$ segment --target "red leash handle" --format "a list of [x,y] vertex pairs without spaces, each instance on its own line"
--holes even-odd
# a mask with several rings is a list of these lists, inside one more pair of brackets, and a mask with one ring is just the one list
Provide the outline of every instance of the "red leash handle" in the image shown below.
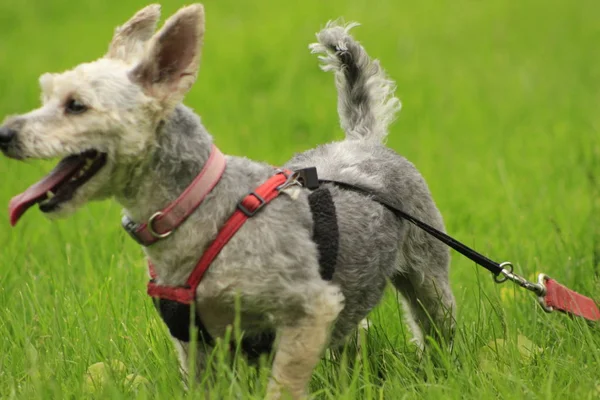
[[566,313],[582,317],[590,321],[600,321],[600,311],[594,300],[576,292],[560,284],[555,280],[549,277],[544,274],[540,274],[539,281],[546,289],[543,297],[540,297],[540,302],[543,308],[548,311],[557,310]]
[[578,316],[593,322],[600,321],[600,311],[594,300],[576,292],[559,283],[555,280],[542,273],[538,277],[538,282],[531,282],[513,272],[513,265],[509,262],[500,264],[503,268],[500,274],[502,278],[494,278],[497,283],[502,283],[509,280],[530,291],[536,294],[540,305],[547,312],[551,312],[555,310],[568,314]]

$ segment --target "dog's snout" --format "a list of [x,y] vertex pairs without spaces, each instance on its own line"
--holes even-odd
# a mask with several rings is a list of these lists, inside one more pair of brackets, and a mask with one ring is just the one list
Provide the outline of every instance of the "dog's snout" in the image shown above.
[[9,146],[14,139],[17,133],[17,131],[9,127],[3,126],[4,127],[0,127],[0,149],[3,150],[7,150]]

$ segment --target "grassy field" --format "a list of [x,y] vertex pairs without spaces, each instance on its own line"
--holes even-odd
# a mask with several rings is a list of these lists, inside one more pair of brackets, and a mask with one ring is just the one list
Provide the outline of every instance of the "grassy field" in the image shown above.
[[[343,0],[267,1],[206,0],[207,30],[201,75],[185,103],[195,108],[223,151],[279,164],[297,152],[340,137],[332,76],[321,72],[306,47],[326,20],[341,16],[364,24],[353,32],[396,80],[404,108],[390,135],[389,144],[416,164],[427,179],[451,234],[499,261],[512,260],[518,272],[529,278],[541,270],[580,292],[600,298],[600,29],[600,4],[595,0],[452,1],[424,0],[418,2]],[[120,230],[120,207],[114,201],[90,205],[68,220],[51,223],[33,209],[16,228],[9,228],[7,215],[0,222],[0,398],[38,399],[121,398],[200,398],[197,392],[186,393],[181,389],[177,360],[167,333],[145,294],[146,274],[142,251]],[[362,359],[352,363],[322,361],[310,386],[316,398],[331,399],[587,399],[600,398],[600,328],[557,314],[546,315],[522,289],[493,284],[490,275],[459,255],[453,255],[451,278],[458,305],[457,337],[453,354],[440,353],[440,365],[425,359],[420,365],[408,340],[394,293],[389,292],[384,303],[372,313],[370,333],[364,340]],[[45,71],[59,71],[103,55],[114,28],[144,4],[140,1],[1,0],[0,5],[0,116],[30,110],[39,104],[38,76]],[[269,368],[249,369],[239,358],[232,370],[224,366],[224,352],[215,353],[216,383],[211,390],[212,398],[261,398]],[[52,162],[15,163],[0,157],[0,203],[4,204],[50,169]],[[126,366],[99,391],[91,394],[83,379],[88,365],[118,359]],[[122,382],[128,373],[147,377],[150,383],[136,391]],[[182,4],[172,1],[163,4],[163,15],[171,14]]]

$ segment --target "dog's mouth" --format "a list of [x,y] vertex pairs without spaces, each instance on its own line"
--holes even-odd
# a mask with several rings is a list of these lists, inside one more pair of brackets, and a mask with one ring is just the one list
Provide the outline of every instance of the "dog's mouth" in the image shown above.
[[106,153],[101,153],[95,150],[91,150],[75,155],[69,156],[60,161],[58,165],[45,177],[30,187],[24,192],[12,198],[9,204],[10,223],[13,227],[25,212],[34,205],[38,204],[41,211],[47,213],[54,211],[63,203],[72,199],[76,191],[96,174],[97,174],[106,163],[107,157]]

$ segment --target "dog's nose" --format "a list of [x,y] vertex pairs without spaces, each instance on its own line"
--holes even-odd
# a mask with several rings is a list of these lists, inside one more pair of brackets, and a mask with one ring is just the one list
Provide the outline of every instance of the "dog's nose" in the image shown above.
[[8,127],[0,127],[0,150],[7,150],[10,144],[16,135],[17,132],[15,130]]

